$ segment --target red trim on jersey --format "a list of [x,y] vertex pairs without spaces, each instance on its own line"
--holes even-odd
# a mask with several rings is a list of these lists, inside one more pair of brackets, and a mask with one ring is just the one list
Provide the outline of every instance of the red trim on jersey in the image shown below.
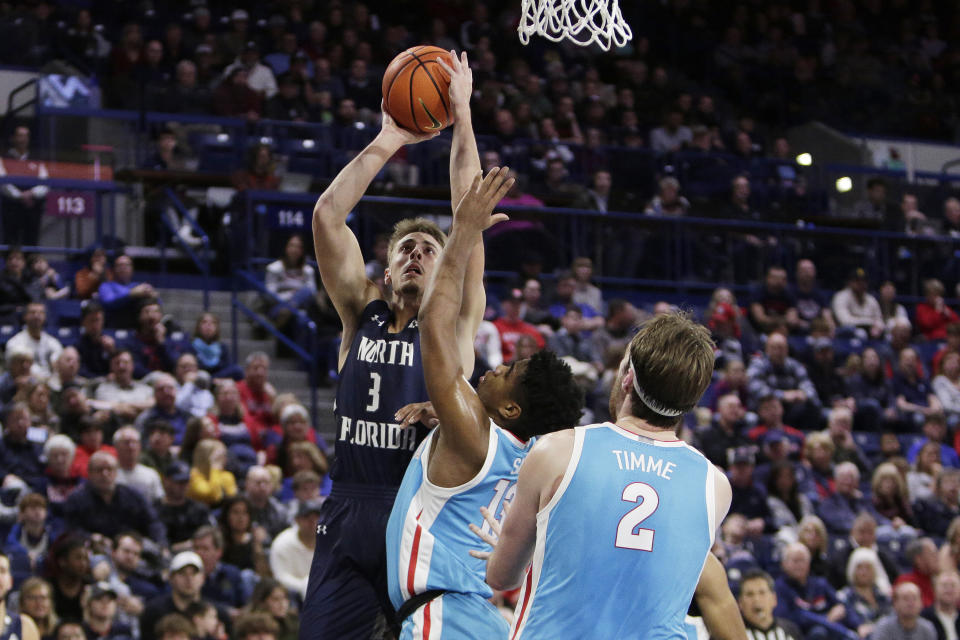
[[532,576],[532,566],[527,571],[524,592],[524,597],[520,612],[516,620],[515,631],[510,640],[515,640],[523,622],[524,615],[531,596]]
[[430,618],[430,610],[432,602],[428,602],[424,609],[423,639],[429,640],[431,623]]
[[[412,544],[411,556],[408,568],[407,583],[407,590],[412,597],[414,594],[414,585],[420,539],[422,531],[422,528],[418,521]],[[419,521],[422,511],[421,509],[416,518]]]

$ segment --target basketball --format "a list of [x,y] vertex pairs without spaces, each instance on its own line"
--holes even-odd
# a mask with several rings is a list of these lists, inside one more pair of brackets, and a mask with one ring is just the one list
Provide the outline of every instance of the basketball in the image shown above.
[[441,56],[448,63],[449,52],[437,46],[421,45],[402,52],[391,61],[384,74],[382,87],[385,109],[399,126],[411,132],[424,133],[443,129],[453,122],[448,101],[449,77],[436,60]]

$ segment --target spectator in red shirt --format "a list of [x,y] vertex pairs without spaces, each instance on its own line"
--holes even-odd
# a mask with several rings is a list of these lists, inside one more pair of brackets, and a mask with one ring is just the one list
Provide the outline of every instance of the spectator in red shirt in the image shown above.
[[276,390],[268,381],[270,361],[269,356],[263,352],[253,352],[246,358],[244,379],[236,384],[245,413],[245,420],[252,433],[255,449],[260,441],[260,435],[274,425],[276,421],[272,409],[273,402],[276,396]]
[[934,355],[932,359],[932,369],[931,378],[935,377],[941,374],[941,363],[946,354],[951,352],[960,354],[960,323],[954,322],[946,325],[946,342]]
[[939,563],[937,547],[930,538],[924,537],[911,541],[906,547],[906,557],[910,561],[912,568],[910,572],[902,574],[896,579],[895,585],[909,582],[917,585],[920,590],[924,607],[931,606],[934,602],[934,592],[931,578],[938,572]]
[[945,305],[943,298],[945,290],[944,285],[937,279],[929,279],[924,282],[924,289],[925,301],[917,304],[916,311],[916,326],[927,340],[941,340],[946,338],[946,325],[960,321],[958,314]]
[[522,320],[520,314],[523,301],[523,295],[521,289],[511,289],[501,302],[503,314],[493,322],[500,335],[504,362],[508,363],[514,361],[516,343],[521,335],[530,335],[535,341],[538,349],[544,348],[546,344],[543,336],[534,326]]

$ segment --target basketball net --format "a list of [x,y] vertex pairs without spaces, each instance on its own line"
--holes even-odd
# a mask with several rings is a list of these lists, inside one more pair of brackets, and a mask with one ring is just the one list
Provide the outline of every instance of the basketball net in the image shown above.
[[568,39],[578,45],[585,47],[595,43],[607,52],[611,46],[622,47],[632,39],[632,30],[623,18],[619,5],[619,0],[522,0],[522,14],[518,30],[521,43],[527,45],[531,35],[538,34],[554,42]]

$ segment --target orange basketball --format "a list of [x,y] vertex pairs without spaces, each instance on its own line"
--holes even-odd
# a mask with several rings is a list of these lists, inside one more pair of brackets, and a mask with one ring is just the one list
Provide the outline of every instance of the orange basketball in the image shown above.
[[437,62],[439,56],[449,63],[449,52],[439,47],[422,45],[405,50],[391,61],[384,74],[382,88],[386,111],[399,126],[412,132],[424,133],[443,129],[453,122],[449,101],[449,76]]

